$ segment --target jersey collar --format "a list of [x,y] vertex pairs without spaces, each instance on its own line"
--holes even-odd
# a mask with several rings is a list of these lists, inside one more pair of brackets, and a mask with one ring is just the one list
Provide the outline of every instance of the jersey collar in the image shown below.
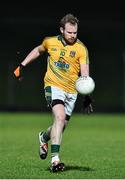
[[[62,46],[67,46],[68,45],[62,35],[58,35],[58,40],[62,42],[61,43],[64,45]],[[72,45],[76,43],[77,42],[77,38],[76,40]]]
[[62,42],[61,43],[64,45],[62,46],[67,46],[68,45],[64,39],[62,35],[58,35],[58,40]]

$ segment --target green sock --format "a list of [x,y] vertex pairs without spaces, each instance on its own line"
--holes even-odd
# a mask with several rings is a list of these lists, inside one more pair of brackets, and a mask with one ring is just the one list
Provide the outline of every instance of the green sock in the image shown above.
[[52,157],[58,154],[59,154],[60,146],[61,145],[53,144],[51,146],[51,153]]

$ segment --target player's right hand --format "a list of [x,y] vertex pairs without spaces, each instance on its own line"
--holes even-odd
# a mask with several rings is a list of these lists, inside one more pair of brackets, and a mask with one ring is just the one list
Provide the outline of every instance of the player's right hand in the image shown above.
[[16,78],[20,81],[23,79],[23,71],[25,66],[24,66],[21,64],[14,70],[14,74]]
[[92,113],[93,111],[93,105],[92,107],[93,100],[90,95],[86,95],[84,98],[83,104],[84,108],[84,111],[88,114]]

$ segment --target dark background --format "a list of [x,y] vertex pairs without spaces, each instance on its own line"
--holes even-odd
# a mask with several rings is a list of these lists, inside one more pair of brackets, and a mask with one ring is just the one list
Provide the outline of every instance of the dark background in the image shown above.
[[[66,13],[72,13],[77,16],[80,22],[78,38],[86,45],[89,51],[90,63],[90,74],[96,82],[96,87],[93,93],[94,103],[94,112],[125,112],[125,6],[121,1],[117,2],[105,1],[80,1],[46,1],[48,2],[40,1],[30,2],[26,1],[8,2],[6,1],[1,3],[0,8],[0,81],[0,111],[8,110],[39,111],[47,111],[43,88],[43,80],[46,69],[46,59],[45,55],[40,57],[35,61],[27,66],[24,80],[20,83],[14,78],[13,73],[14,70],[18,65],[34,47],[40,44],[45,36],[51,36],[59,34],[59,21]],[[76,111],[82,112],[82,99],[79,95],[75,110]]]

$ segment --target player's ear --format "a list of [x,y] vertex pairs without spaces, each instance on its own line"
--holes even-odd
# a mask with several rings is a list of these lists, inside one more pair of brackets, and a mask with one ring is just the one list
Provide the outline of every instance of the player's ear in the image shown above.
[[63,27],[60,27],[60,31],[63,35],[64,28],[63,30]]

